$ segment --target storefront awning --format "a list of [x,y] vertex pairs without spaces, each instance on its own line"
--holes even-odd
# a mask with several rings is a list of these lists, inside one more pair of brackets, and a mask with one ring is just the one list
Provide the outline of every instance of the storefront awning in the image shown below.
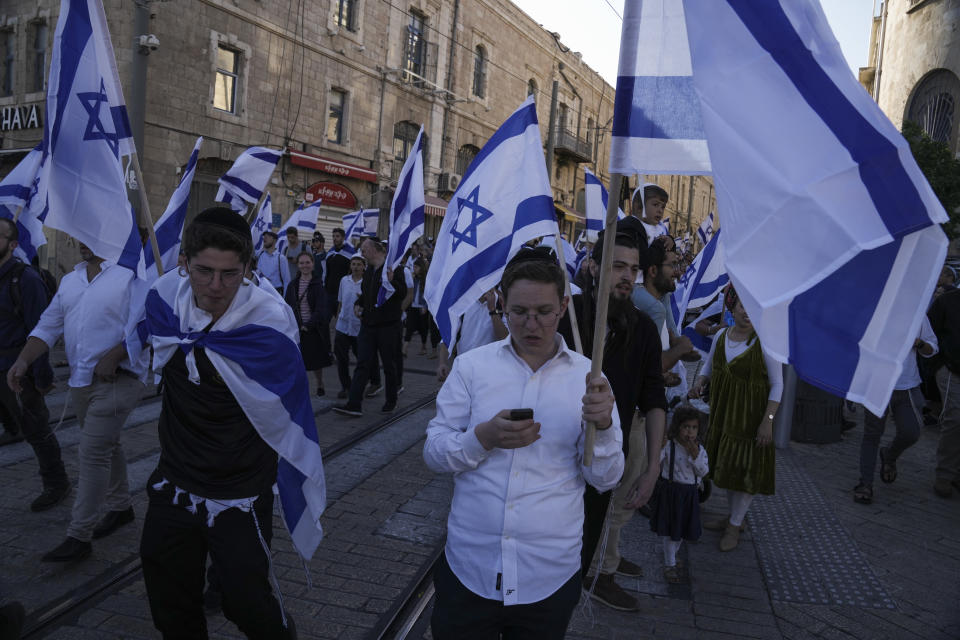
[[436,196],[429,195],[425,195],[425,214],[441,217],[444,217],[449,202]]
[[585,223],[585,215],[560,203],[555,201],[554,203],[555,209],[559,212],[568,220],[577,223],[575,222]]
[[291,163],[295,165],[302,166],[338,176],[354,178],[373,183],[378,183],[378,176],[373,170],[348,163],[298,151],[289,151]]

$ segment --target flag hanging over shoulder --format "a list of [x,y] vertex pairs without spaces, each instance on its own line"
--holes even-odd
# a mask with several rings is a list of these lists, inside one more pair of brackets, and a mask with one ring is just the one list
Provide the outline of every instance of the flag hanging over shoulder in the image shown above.
[[273,218],[271,197],[269,192],[263,201],[257,215],[251,224],[251,231],[254,249],[255,254],[261,250],[263,246],[263,232],[271,230],[272,220]]
[[[584,188],[585,194],[586,222],[586,240],[590,243],[595,243],[598,237],[598,233],[603,230],[606,219],[606,212],[608,204],[608,192],[598,178],[588,168],[584,167],[585,177],[585,184]],[[626,216],[623,211],[618,208],[618,219],[622,219]]]
[[[154,229],[162,262],[164,272],[170,271],[176,268],[178,261],[181,241],[192,182],[196,169],[200,148],[203,141],[203,137],[198,137],[180,181],[169,201],[165,212],[155,224]],[[149,246],[145,246],[143,253],[146,280],[151,283],[157,276],[153,252]]]
[[691,307],[695,308],[704,306],[719,293],[719,292],[729,281],[725,266],[723,246],[720,240],[721,234],[719,230],[711,240],[699,253],[677,282],[675,291],[671,294],[670,301],[674,318],[678,325],[682,324],[687,309]]
[[100,0],[62,0],[54,39],[49,78],[41,164],[37,188],[43,203],[34,203],[33,208],[47,209],[40,217],[47,226],[61,230],[85,244],[97,256],[135,270],[140,260],[141,244],[134,213],[129,203],[120,156],[133,152],[130,129],[109,34]]
[[422,126],[400,173],[397,190],[392,201],[389,224],[387,255],[382,275],[382,282],[377,299],[377,305],[381,305],[395,292],[388,277],[388,269],[393,270],[399,265],[405,253],[419,237],[423,235],[425,223],[425,202],[423,178],[422,140],[423,128]]
[[452,346],[460,323],[459,318],[482,294],[497,284],[508,261],[524,242],[536,237],[555,234],[557,230],[556,217],[534,102],[531,96],[505,121],[472,162],[451,200],[436,240],[433,262],[427,276],[426,288],[428,305],[434,316],[445,344]]
[[611,147],[610,172],[627,175],[638,174],[708,174],[711,167],[699,101],[694,90],[691,61],[684,18],[684,6],[680,0],[625,0],[621,46],[615,100]]
[[948,217],[913,159],[909,146],[850,72],[818,2],[814,0],[683,0],[695,87],[699,99],[722,218],[727,269],[767,351],[778,360],[794,364],[799,377],[881,414],[887,403],[935,285],[946,250],[946,240],[938,225]]
[[230,168],[218,181],[220,185],[215,201],[227,203],[229,207],[240,213],[245,213],[249,204],[254,204],[258,202],[278,162],[283,155],[283,150],[274,150],[262,147],[250,147],[241,154]]

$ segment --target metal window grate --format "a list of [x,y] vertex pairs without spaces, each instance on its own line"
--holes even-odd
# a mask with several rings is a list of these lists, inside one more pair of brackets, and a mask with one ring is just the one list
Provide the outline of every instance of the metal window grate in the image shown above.
[[907,114],[906,119],[916,123],[935,141],[951,145],[954,140],[957,120],[956,106],[960,98],[960,81],[950,70],[940,69],[929,74],[923,78],[914,91]]

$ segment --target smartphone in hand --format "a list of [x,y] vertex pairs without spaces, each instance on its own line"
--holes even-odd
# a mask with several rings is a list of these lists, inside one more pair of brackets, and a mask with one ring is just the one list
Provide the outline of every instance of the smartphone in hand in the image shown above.
[[521,408],[519,409],[514,409],[510,410],[509,420],[513,421],[517,421],[524,420],[533,419],[534,414],[533,409],[529,408]]

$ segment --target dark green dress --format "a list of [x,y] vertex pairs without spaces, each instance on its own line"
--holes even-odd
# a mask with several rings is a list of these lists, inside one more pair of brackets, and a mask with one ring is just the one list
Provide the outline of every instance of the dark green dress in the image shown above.
[[772,445],[761,447],[756,445],[757,430],[764,418],[770,387],[768,376],[759,339],[754,335],[748,349],[728,363],[725,350],[726,334],[725,330],[717,339],[711,367],[710,398],[710,427],[706,446],[711,471],[709,476],[717,487],[754,494],[773,495],[775,486],[775,449]]

